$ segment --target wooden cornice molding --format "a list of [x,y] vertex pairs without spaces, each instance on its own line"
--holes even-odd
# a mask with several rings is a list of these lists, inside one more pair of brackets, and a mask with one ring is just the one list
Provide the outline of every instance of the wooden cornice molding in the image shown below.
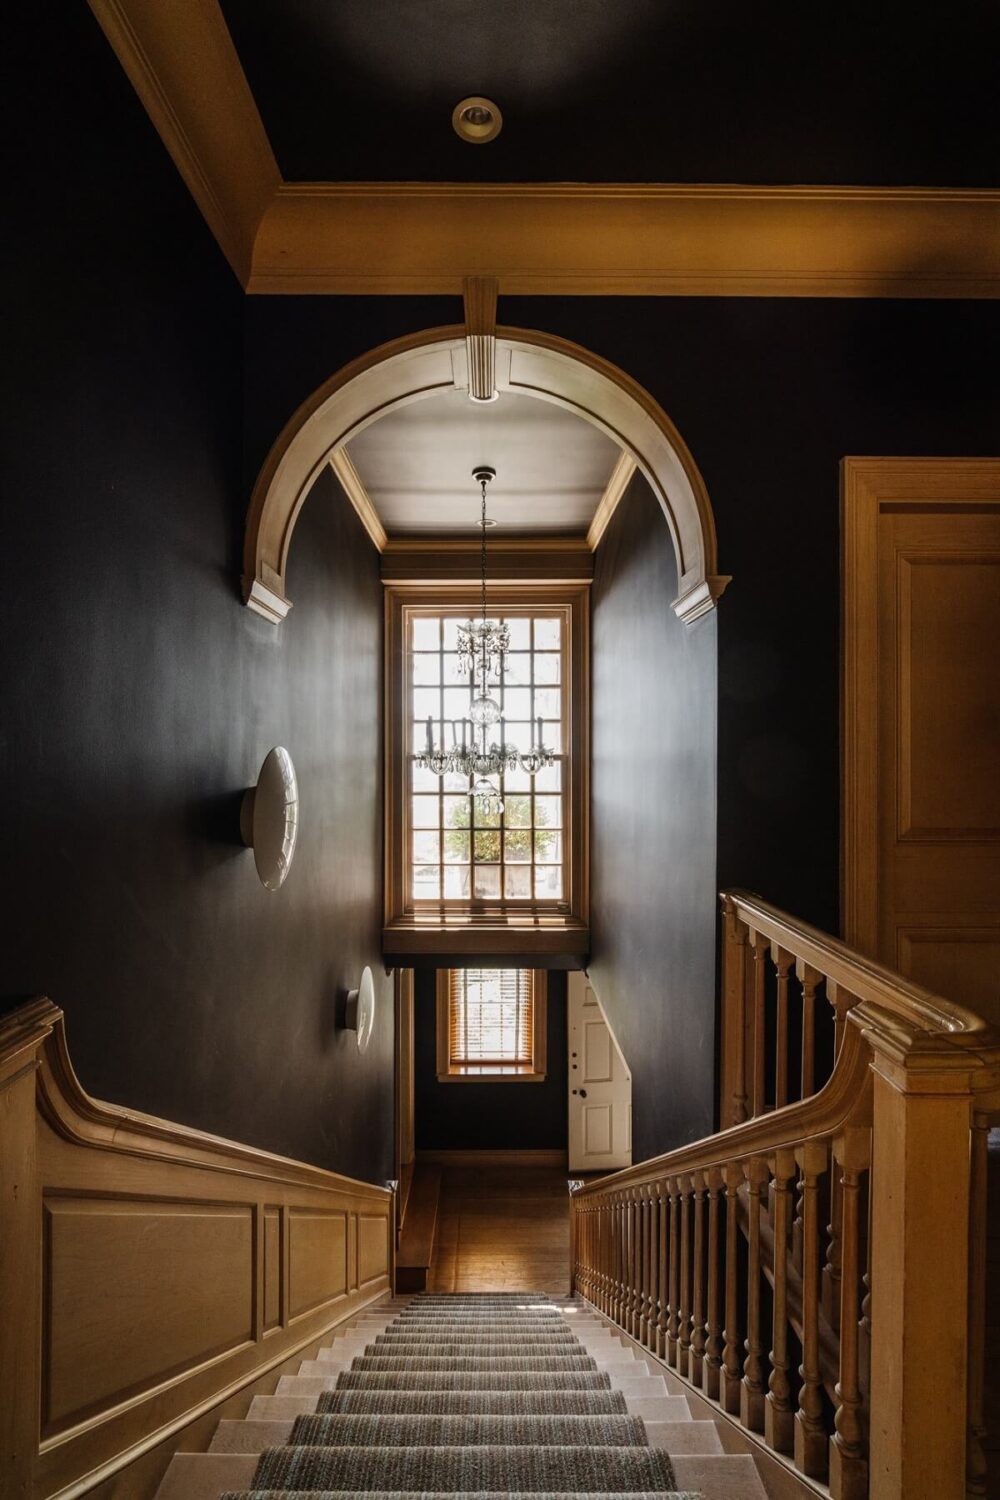
[[[284,183],[217,0],[88,0],[97,18],[216,238],[247,291],[255,293],[370,294],[462,294],[466,283],[521,295],[660,295],[988,298],[1000,296],[1000,191],[859,187],[624,184]],[[488,333],[469,324],[470,337]]]
[[[585,538],[530,537],[508,538],[490,544],[490,580],[492,585],[591,583],[593,576],[593,554]],[[475,539],[458,539],[429,536],[425,538],[389,539],[382,555],[381,574],[383,583],[437,586],[460,584],[478,587],[481,563],[480,545]]]
[[373,294],[461,294],[466,279],[496,276],[501,294],[992,298],[1000,295],[1000,191],[983,190],[731,186],[727,185],[315,183],[282,185],[260,223],[247,290],[254,293]]
[[207,223],[242,285],[246,286],[257,230],[279,187],[282,178],[217,0],[176,0],[152,4],[147,0],[89,0],[90,6]]

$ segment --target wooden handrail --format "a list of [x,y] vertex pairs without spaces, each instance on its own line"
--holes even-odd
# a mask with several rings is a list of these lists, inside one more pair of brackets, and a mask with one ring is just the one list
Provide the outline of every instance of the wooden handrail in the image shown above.
[[[754,1112],[717,1133],[573,1191],[575,1287],[810,1480],[828,1480],[834,1500],[958,1500],[982,1492],[982,1319],[984,1209],[983,1120],[1000,1105],[1000,1032],[973,1013],[909,981],[752,895],[733,891],[722,895],[725,952],[724,1015],[731,1040],[729,1098]],[[819,985],[831,1002],[837,1048],[832,1073],[819,1091],[777,1108],[763,1095],[770,1074],[779,1105],[789,1078],[774,1074],[774,1059],[788,1060],[787,1020],[795,971],[805,1012]],[[766,1027],[773,1016],[780,1027],[772,1050]],[[824,1389],[834,1392],[831,1424]],[[773,987],[764,965],[773,960]]]

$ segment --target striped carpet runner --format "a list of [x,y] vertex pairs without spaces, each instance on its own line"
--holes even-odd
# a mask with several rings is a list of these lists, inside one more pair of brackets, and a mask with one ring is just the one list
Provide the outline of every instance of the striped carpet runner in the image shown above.
[[229,1492],[221,1500],[348,1500],[357,1495],[382,1500],[443,1500],[450,1496],[543,1500],[669,1497],[673,1500],[698,1500],[676,1489],[673,1467],[665,1449],[649,1446],[643,1421],[627,1412],[625,1402],[558,1312],[542,1295],[518,1294],[423,1296],[403,1310],[320,1398],[315,1414],[297,1417],[287,1444],[261,1454],[251,1491]]

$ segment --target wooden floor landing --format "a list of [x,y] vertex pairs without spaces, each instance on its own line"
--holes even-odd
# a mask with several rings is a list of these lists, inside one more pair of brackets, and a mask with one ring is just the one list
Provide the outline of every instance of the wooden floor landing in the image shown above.
[[532,1166],[451,1166],[444,1168],[436,1254],[428,1282],[428,1290],[438,1292],[539,1291],[565,1297],[569,1289],[569,1207],[566,1168]]

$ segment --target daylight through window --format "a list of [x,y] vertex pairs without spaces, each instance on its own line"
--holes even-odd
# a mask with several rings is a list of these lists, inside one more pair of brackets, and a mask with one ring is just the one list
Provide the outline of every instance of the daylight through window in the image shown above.
[[[409,891],[415,907],[424,902],[562,904],[567,886],[564,829],[567,622],[564,613],[554,610],[500,614],[510,628],[510,654],[499,685],[490,691],[501,704],[503,741],[526,751],[532,747],[541,721],[542,740],[556,755],[555,765],[533,778],[519,769],[501,777],[502,814],[482,813],[469,795],[469,782],[461,776],[440,777],[413,766],[409,850]],[[475,690],[470,673],[459,672],[456,631],[467,610],[451,614],[411,614],[408,646],[411,747],[425,743],[429,719],[435,740],[450,745],[458,739]],[[486,733],[499,740],[501,725]]]

